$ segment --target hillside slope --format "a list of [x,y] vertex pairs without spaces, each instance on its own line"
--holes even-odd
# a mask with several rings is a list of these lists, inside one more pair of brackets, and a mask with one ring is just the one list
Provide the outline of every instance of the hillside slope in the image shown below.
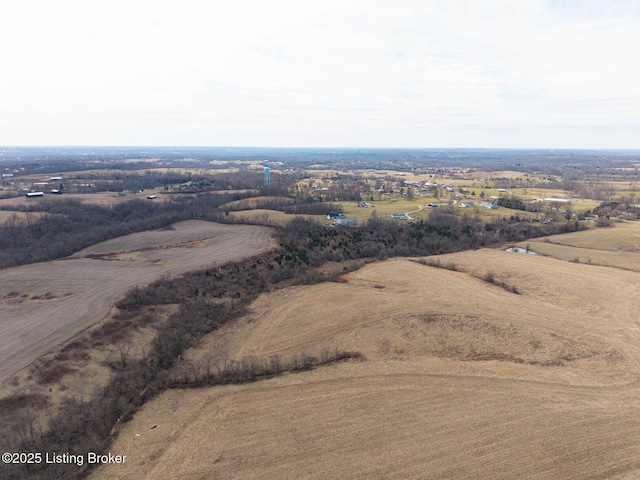
[[[186,358],[184,367],[208,354],[217,359],[306,353],[317,356],[327,347],[361,352],[365,358],[245,385],[170,391],[144,406],[131,422],[123,425],[111,452],[128,456],[126,464],[100,467],[91,478],[264,478],[372,479],[380,478],[634,478],[640,474],[640,387],[637,378],[640,356],[640,325],[637,317],[639,273],[606,267],[579,264],[538,256],[483,250],[440,256],[441,264],[454,263],[459,272],[428,266],[407,259],[370,264],[346,277],[346,282],[292,288],[265,295],[253,303],[251,313],[208,338]],[[520,294],[483,280],[488,274]]]

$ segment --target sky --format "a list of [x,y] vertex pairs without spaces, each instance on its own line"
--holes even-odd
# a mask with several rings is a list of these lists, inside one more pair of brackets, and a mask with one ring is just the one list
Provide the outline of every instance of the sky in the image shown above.
[[640,149],[640,0],[179,0],[3,0],[0,4],[0,146],[83,145],[468,148],[601,148]]

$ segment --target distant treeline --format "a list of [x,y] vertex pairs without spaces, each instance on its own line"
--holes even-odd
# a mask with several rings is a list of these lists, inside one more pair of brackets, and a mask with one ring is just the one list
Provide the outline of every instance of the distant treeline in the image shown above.
[[526,210],[526,207],[523,201],[515,197],[511,196],[509,197],[501,197],[497,200],[496,204],[502,207],[507,208],[518,210]]
[[0,149],[4,163],[9,166],[20,165],[34,172],[51,172],[103,168],[140,169],[160,167],[201,168],[228,168],[230,163],[257,161],[270,165],[274,162],[302,168],[317,168],[337,170],[362,169],[381,169],[394,170],[455,165],[490,170],[544,171],[554,174],[560,174],[564,171],[609,166],[624,168],[637,163],[640,156],[637,150],[563,150],[533,149],[481,149],[341,148],[273,148],[251,147],[93,147],[5,147]]
[[299,197],[295,198],[285,197],[268,196],[258,199],[253,199],[236,202],[224,206],[224,211],[241,211],[251,209],[265,209],[281,211],[288,214],[326,215],[330,212],[343,212],[343,206],[339,203],[320,201],[310,197]]
[[[143,174],[120,172],[93,172],[77,174],[72,177],[72,184],[67,183],[64,190],[71,191],[88,191],[87,187],[74,187],[73,184],[83,183],[94,185],[88,189],[93,192],[104,191],[137,191],[164,187],[167,193],[176,192],[175,187],[178,192],[194,193],[215,190],[247,190],[260,189],[264,187],[263,174],[246,169],[239,172],[233,173],[224,172],[218,173],[193,173],[189,171],[174,170],[162,171],[147,171]],[[270,192],[271,196],[283,191],[287,193],[290,186],[289,178],[274,174]]]
[[[128,191],[132,192],[166,186],[182,184],[192,182],[196,184],[202,182],[207,184],[212,175],[194,175],[189,172],[183,173],[177,170],[169,170],[165,172],[157,171],[147,171],[143,174],[135,173],[128,173],[121,171],[102,171],[98,172],[92,171],[85,173],[75,173],[72,177],[62,180],[63,190],[67,193],[75,193],[89,191],[93,192],[110,191],[117,192]],[[84,187],[80,185],[91,185],[91,187]]]

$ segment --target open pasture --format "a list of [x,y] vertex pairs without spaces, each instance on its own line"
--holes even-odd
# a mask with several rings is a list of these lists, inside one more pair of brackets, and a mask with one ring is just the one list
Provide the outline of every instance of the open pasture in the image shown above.
[[578,232],[534,239],[519,243],[518,246],[524,248],[528,245],[530,249],[540,254],[564,260],[582,263],[589,263],[597,265],[603,265],[636,271],[640,272],[640,222],[621,222],[605,228],[594,228]]
[[566,261],[596,265],[608,266],[623,269],[632,270],[640,272],[640,254],[628,251],[611,251],[604,249],[592,249],[558,244],[551,242],[530,241],[517,244],[518,247],[525,248],[527,244],[534,251],[538,254],[555,258]]
[[295,203],[294,199],[287,197],[276,197],[258,196],[234,201],[224,204],[219,207],[220,210],[244,210],[257,209],[269,203],[280,202],[283,206]]
[[136,285],[144,285],[166,274],[179,274],[205,266],[236,260],[259,253],[269,248],[270,230],[265,227],[241,225],[225,225],[196,220],[176,223],[170,228],[132,234],[95,245],[66,259],[0,270],[0,381],[5,380],[18,370],[87,327],[101,320],[108,312],[114,301],[128,289]]
[[544,242],[547,240],[553,243],[581,248],[611,251],[621,251],[640,252],[640,222],[636,222],[626,221],[627,222],[613,223],[611,227],[601,228],[595,228],[575,233],[556,235],[541,239],[533,239],[532,242]]
[[[481,249],[438,257],[443,265],[456,265],[457,272],[400,259],[371,264],[344,277],[344,282],[290,288],[261,296],[252,304],[250,313],[203,340],[198,348],[187,353],[185,368],[209,354],[216,360],[307,353],[318,357],[326,347],[361,352],[365,358],[245,385],[169,391],[144,406],[129,423],[122,425],[111,451],[129,455],[126,464],[99,467],[91,478],[251,478],[367,479],[374,478],[631,478],[640,475],[640,391],[638,372],[640,365],[640,326],[637,316],[639,273],[573,263],[552,258]],[[498,282],[517,288],[518,294],[503,289]],[[490,272],[493,283],[484,280]]]
[[[60,195],[48,194],[42,197],[27,198],[26,196],[15,197],[8,199],[0,199],[0,206],[7,208],[14,206],[19,206],[37,204],[38,202],[49,201],[74,200],[84,203],[108,206],[132,200],[136,198],[145,199],[151,192],[119,194],[112,192],[100,192],[94,193],[66,194]],[[159,196],[155,201],[162,201],[164,196]]]
[[378,216],[388,216],[395,213],[404,213],[418,210],[421,206],[425,206],[430,202],[436,201],[431,197],[416,197],[412,201],[402,197],[398,197],[395,201],[391,201],[387,198],[381,200],[367,201],[371,206],[370,208],[357,207],[357,202],[342,202],[344,214],[348,218],[370,218],[374,212]]

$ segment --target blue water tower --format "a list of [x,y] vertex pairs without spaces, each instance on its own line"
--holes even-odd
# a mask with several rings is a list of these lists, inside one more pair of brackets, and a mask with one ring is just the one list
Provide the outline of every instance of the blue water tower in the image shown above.
[[264,170],[264,185],[266,186],[270,186],[270,169],[269,167],[265,167]]

